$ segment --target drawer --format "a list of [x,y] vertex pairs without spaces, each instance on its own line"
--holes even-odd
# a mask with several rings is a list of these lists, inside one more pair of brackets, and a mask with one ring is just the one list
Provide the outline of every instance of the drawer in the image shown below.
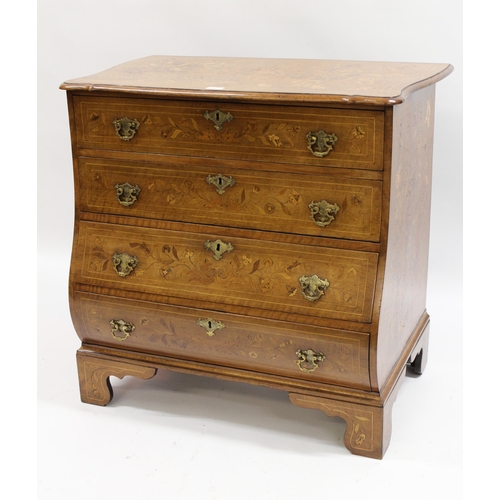
[[[267,320],[246,318],[241,316],[176,307],[76,292],[74,298],[74,306],[76,311],[75,326],[81,340],[85,342],[150,353],[285,376],[300,379],[369,389],[368,362],[368,347],[369,335],[365,334],[302,326]],[[309,349],[320,356],[317,360],[310,356],[308,362],[307,353]],[[207,320],[211,321],[211,327],[199,326],[208,324]]]
[[[78,148],[83,148],[144,153],[153,153],[234,159],[243,159],[323,166],[378,170],[383,170],[383,135],[384,115],[382,111],[354,110],[284,106],[269,106],[214,102],[173,101],[166,99],[135,99],[74,96]],[[206,112],[218,111],[232,117],[231,121],[218,125],[205,117]],[[113,122],[119,127],[118,133]],[[322,132],[332,137],[323,136]]]
[[221,238],[217,233],[209,234],[194,233],[86,222],[81,221],[73,263],[75,281],[85,284],[120,288],[126,290],[213,302],[221,307],[225,304],[307,315],[317,317],[370,323],[378,257],[377,253],[335,249],[225,236]]
[[310,176],[266,171],[236,170],[225,162],[213,168],[189,164],[149,164],[127,161],[79,158],[81,209],[85,211],[235,227],[379,242],[381,217],[381,181],[350,179],[335,180],[332,176]]

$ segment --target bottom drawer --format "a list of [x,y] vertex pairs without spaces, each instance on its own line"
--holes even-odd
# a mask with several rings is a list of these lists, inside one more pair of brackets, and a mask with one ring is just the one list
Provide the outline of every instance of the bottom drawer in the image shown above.
[[365,389],[369,389],[368,359],[369,335],[288,323],[196,309],[192,309],[85,293],[75,292],[73,298],[73,320],[80,339],[85,342],[197,361],[300,379]]

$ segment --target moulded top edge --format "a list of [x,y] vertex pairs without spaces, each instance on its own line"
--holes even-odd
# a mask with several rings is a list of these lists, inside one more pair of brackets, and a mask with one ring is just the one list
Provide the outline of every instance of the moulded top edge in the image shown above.
[[412,92],[440,81],[454,70],[450,64],[424,63],[367,62],[351,61],[201,57],[151,56],[122,64],[90,76],[66,81],[59,87],[64,90],[98,91],[192,98],[259,100],[309,102],[331,102],[349,104],[380,105],[395,105],[401,103]]

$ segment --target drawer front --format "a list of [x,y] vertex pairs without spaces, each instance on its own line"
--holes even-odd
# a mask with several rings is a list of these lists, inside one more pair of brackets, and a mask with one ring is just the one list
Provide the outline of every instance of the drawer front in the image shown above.
[[[241,316],[134,301],[77,292],[74,298],[75,309],[78,313],[75,322],[76,329],[82,341],[137,351],[159,354],[225,366],[257,371],[300,379],[369,389],[368,364],[368,343],[369,335],[311,327],[306,328],[279,322],[247,318]],[[207,318],[212,320],[212,329],[201,326]],[[316,354],[309,353],[309,362],[306,354],[309,349]]]
[[178,164],[173,165],[136,163],[138,162],[79,158],[81,209],[87,211],[187,222],[193,222],[272,231],[379,242],[381,214],[381,182],[355,179],[334,180],[329,176],[311,176],[263,171],[237,170],[224,163],[215,168]]
[[[382,111],[350,110],[299,107],[251,105],[217,102],[185,102],[162,100],[115,98],[101,98],[89,96],[74,96],[78,147],[142,153],[154,153],[234,159],[243,159],[323,166],[383,170],[383,132],[384,116]],[[205,117],[206,112],[215,111],[220,109],[221,113],[230,114],[232,120],[218,125]]]
[[82,283],[212,302],[314,316],[320,318],[340,319],[370,323],[378,253],[352,251],[282,243],[206,234],[129,227],[87,222],[81,222],[74,262],[74,280]]

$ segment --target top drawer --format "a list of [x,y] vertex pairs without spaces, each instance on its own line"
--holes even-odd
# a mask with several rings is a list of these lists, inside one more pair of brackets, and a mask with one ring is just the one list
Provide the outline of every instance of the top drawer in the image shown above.
[[326,109],[320,108],[240,104],[217,102],[186,102],[157,99],[106,98],[89,96],[74,96],[77,137],[77,146],[81,148],[233,159],[245,159],[321,166],[379,170],[383,169],[383,131],[384,115],[382,111]]

